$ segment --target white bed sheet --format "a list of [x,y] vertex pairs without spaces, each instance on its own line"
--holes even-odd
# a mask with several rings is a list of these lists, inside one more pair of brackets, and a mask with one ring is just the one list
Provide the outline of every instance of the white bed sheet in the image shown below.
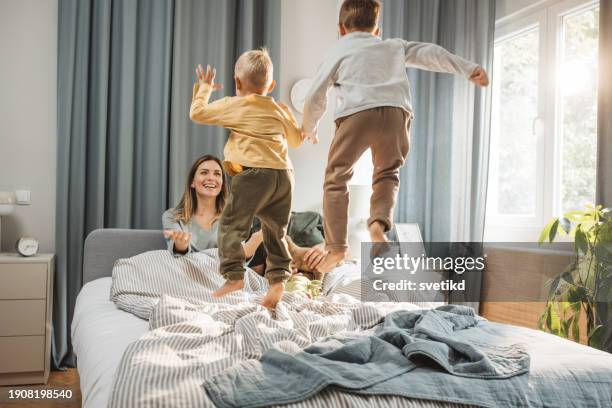
[[77,366],[79,373],[82,398],[82,406],[86,408],[101,408],[107,406],[116,370],[127,346],[148,331],[148,322],[128,313],[118,309],[109,299],[112,277],[105,277],[85,284],[77,297],[74,315],[71,328],[73,348],[74,352],[77,357]]

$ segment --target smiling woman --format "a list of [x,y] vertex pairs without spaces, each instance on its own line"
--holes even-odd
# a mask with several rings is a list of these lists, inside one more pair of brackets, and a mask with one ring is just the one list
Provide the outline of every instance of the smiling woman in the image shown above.
[[178,256],[191,252],[196,252],[211,248],[217,247],[218,220],[224,208],[228,189],[227,190],[226,176],[220,160],[216,157],[211,155],[204,155],[194,162],[188,174],[183,195],[178,205],[164,212],[162,219],[169,250]]
[[[218,247],[217,241],[218,231],[218,221],[224,209],[228,192],[227,183],[227,177],[220,159],[212,155],[204,155],[197,159],[190,168],[182,197],[177,206],[166,210],[162,216],[163,227],[169,250],[177,257],[190,253]],[[314,271],[326,254],[322,244],[306,247],[296,245],[289,233],[287,237],[289,249],[292,256],[292,267],[297,270]],[[265,267],[266,258],[261,229],[251,234],[249,239],[242,244],[246,260],[251,260],[249,266],[257,272],[263,274]]]

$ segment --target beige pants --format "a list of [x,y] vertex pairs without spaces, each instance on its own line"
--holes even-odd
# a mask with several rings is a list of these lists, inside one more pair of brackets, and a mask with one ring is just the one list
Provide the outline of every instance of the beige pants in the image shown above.
[[326,248],[331,251],[347,250],[348,194],[348,183],[353,176],[355,164],[364,152],[370,147],[374,168],[372,182],[373,191],[370,204],[370,216],[367,226],[376,221],[381,222],[388,231],[392,226],[393,211],[399,186],[399,171],[405,162],[409,150],[410,126],[410,116],[404,109],[393,107],[380,107],[359,112],[336,121],[336,132],[330,148],[325,176],[323,205]]
[[291,258],[285,237],[290,216],[294,178],[292,170],[281,170],[262,168],[248,168],[233,177],[230,194],[220,220],[218,236],[219,254],[221,263],[220,272],[228,280],[238,280],[243,278],[245,270],[245,256],[242,243],[248,237],[254,216],[258,216],[262,224],[263,242],[267,255],[265,276],[271,284],[287,280],[291,275],[290,265]]

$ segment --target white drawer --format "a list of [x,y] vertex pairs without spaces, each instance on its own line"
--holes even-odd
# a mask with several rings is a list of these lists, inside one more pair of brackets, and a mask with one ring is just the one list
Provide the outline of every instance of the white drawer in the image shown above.
[[39,300],[0,300],[0,336],[14,336],[41,335],[45,335],[46,309],[46,303],[44,299]]
[[0,337],[0,373],[8,373],[31,372],[40,371],[44,370],[45,356],[44,357],[45,336],[24,336],[20,337]]
[[17,263],[13,264],[9,263],[2,263],[0,266],[0,299],[46,299],[47,270],[47,264],[39,263]]

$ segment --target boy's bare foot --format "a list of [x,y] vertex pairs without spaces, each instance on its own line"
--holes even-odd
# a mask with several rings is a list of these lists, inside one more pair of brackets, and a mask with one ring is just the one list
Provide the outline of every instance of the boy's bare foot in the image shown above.
[[381,223],[375,220],[368,228],[370,235],[372,244],[370,253],[371,257],[376,257],[381,255],[390,249],[389,241],[385,233],[385,226]]
[[276,282],[278,283],[271,284],[266,294],[262,299],[261,305],[268,309],[272,311],[275,310],[278,303],[281,299],[284,292],[285,286],[285,282]]
[[225,284],[220,288],[213,292],[212,297],[218,298],[226,295],[232,292],[240,290],[244,287],[244,282],[241,278],[241,280],[226,280]]
[[318,266],[317,271],[324,273],[326,273],[330,271],[340,263],[345,260],[348,250],[341,250],[339,251],[330,251],[321,262]]

